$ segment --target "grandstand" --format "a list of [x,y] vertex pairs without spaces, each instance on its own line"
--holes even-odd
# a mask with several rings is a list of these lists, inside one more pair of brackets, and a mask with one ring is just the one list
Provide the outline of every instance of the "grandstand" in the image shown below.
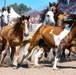
[[[58,0],[59,6],[58,8],[65,12],[69,13],[76,14],[76,0]],[[66,1],[65,3],[63,2]]]

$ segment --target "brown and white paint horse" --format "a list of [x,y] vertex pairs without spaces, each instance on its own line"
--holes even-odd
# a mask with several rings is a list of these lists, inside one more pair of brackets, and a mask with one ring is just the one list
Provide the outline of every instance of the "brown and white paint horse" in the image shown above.
[[[56,4],[56,3],[52,4],[49,2],[49,8],[50,8],[50,11],[53,11],[54,14],[55,25],[53,23],[50,23],[52,21],[50,19],[51,16],[50,16],[50,13],[46,11],[48,11],[48,8],[42,11],[42,14],[40,14],[40,18],[41,18],[40,22],[44,22],[43,24],[46,25],[62,26],[63,24],[62,20],[63,20],[64,16],[67,14],[62,12],[61,10],[57,9],[57,8],[59,4]],[[47,17],[49,18],[49,21],[46,22],[46,19]],[[55,52],[54,51],[55,49],[53,48],[53,53],[55,57]],[[45,52],[46,55],[47,57],[47,53]],[[44,49],[47,49],[47,48],[49,49],[48,47]],[[49,13],[48,15],[47,13]],[[41,42],[40,42],[41,45]],[[46,12],[47,12],[47,13]],[[50,21],[50,22],[49,22]],[[43,44],[42,44],[43,45]],[[45,46],[45,45],[44,45]],[[46,51],[46,50],[45,50]],[[50,50],[49,50],[50,51]]]

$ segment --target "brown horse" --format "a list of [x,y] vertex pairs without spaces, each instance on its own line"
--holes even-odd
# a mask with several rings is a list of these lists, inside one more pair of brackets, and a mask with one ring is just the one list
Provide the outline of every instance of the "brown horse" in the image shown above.
[[59,4],[60,3],[55,4],[57,3],[50,3],[49,1],[49,7],[52,8],[54,14],[56,14],[57,8]]
[[[66,57],[67,60],[70,59],[70,52],[76,53],[76,36],[69,45],[69,47],[67,48],[69,51],[69,53]],[[76,15],[72,14],[68,14],[65,19],[66,21],[69,20],[73,20],[71,19],[76,20]],[[62,56],[65,58],[65,50],[63,50]]]
[[[5,48],[2,54],[1,60],[0,63],[2,63],[4,59],[7,54],[8,49],[10,46],[12,50],[11,53],[10,58],[11,56],[11,59],[12,61],[15,54],[15,58],[13,62],[13,65],[17,66],[18,57],[18,53],[22,42],[23,40],[24,34],[24,32],[27,37],[28,33],[28,25],[27,27],[29,20],[29,15],[28,17],[22,16],[19,18],[17,18],[15,24],[12,26],[4,26],[1,31],[2,43],[0,44],[5,45]],[[1,51],[1,50],[0,49],[0,51]]]
[[[57,52],[55,57],[55,61],[53,67],[55,69],[57,69],[56,65],[59,57],[60,57],[62,50],[67,49],[65,48],[70,48],[70,46],[74,46],[76,44],[72,43],[71,44],[72,40],[76,37],[76,20],[74,23],[74,19],[73,21],[74,18],[75,20],[74,15],[72,20],[68,20],[67,22],[63,24],[64,25],[60,27],[56,26],[57,27],[53,26],[42,26],[39,28],[38,29],[33,36],[32,41],[31,39],[30,45],[26,53],[25,52],[25,56],[30,53],[35,46],[38,45],[39,42],[42,38],[46,44],[49,48],[57,48]],[[38,61],[39,56],[44,52],[44,50],[42,46],[41,48],[35,56],[35,65],[38,66],[39,66]]]

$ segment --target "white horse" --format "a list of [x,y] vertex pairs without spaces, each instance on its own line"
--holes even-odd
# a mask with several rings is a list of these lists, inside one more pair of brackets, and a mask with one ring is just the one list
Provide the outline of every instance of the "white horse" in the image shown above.
[[[8,24],[8,25],[13,25],[13,21],[12,21],[14,18],[22,17],[14,11],[12,7],[9,9],[9,11],[6,8],[3,7],[2,9],[2,12],[1,12],[1,28],[6,25]],[[9,11],[11,11],[9,12]]]
[[49,8],[45,16],[44,23],[44,24],[48,24],[56,26],[55,25],[54,14],[51,8]]
[[1,28],[7,24],[8,22],[8,12],[3,6],[2,11],[0,16],[1,18]]

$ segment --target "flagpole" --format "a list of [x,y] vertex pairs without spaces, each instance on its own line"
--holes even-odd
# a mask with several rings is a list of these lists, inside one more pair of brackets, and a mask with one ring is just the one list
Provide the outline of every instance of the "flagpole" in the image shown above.
[[4,0],[4,7],[6,7],[6,0]]

